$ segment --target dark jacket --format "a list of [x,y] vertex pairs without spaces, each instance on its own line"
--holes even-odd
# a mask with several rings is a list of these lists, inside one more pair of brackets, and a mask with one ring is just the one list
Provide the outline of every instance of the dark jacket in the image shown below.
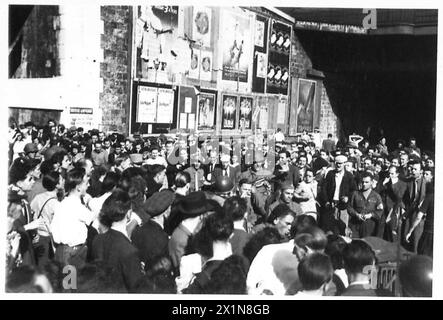
[[167,234],[161,227],[160,225],[153,221],[149,220],[141,226],[137,226],[134,230],[132,234],[131,239],[133,244],[138,250],[140,260],[145,263],[145,268],[150,266],[155,259],[168,254],[168,243],[169,239]]
[[[323,182],[323,186],[321,192],[321,199],[324,203],[333,201],[336,186],[335,177],[336,171],[332,170],[327,173],[325,180]],[[345,170],[341,185],[340,183],[339,198],[345,196],[350,197],[353,191],[357,189],[356,183],[353,175],[349,172]],[[347,204],[340,202],[338,206],[339,210],[343,210],[347,208]]]
[[135,289],[138,282],[142,276],[142,271],[138,251],[131,243],[129,239],[122,233],[113,229],[109,229],[106,233],[102,234],[96,236],[93,242],[92,254],[95,261],[102,262],[107,269],[110,270],[112,278],[116,283],[121,284],[126,288],[128,292],[134,292]]

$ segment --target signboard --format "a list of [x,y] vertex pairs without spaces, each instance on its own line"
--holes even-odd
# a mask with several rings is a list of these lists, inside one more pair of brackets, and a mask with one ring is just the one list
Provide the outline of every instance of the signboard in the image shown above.
[[85,128],[85,129],[94,127],[94,123],[93,108],[71,107],[70,110],[70,117],[71,121],[70,125],[72,126],[81,127]]

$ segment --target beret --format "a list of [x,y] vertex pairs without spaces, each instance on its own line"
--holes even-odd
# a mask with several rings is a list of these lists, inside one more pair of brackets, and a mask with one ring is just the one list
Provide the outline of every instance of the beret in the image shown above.
[[145,201],[143,207],[148,214],[152,217],[158,216],[167,210],[171,205],[175,199],[175,195],[172,191],[168,190],[163,190],[159,192],[156,192],[150,197]]

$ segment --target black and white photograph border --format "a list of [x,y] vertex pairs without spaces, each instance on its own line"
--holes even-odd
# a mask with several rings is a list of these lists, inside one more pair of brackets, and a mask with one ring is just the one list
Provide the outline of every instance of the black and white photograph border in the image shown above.
[[[219,137],[239,139],[243,136],[256,136],[267,130],[257,130],[253,119],[251,130],[244,132],[237,126],[230,133],[222,128],[222,95],[249,96],[268,94],[266,83],[259,93],[252,90],[252,80],[245,86],[224,88],[221,80],[222,62],[221,48],[217,45],[219,20],[213,10],[211,20],[211,47],[192,40],[192,25],[185,23],[186,19],[192,19],[192,10],[179,11],[178,30],[180,40],[170,44],[171,31],[162,27],[162,20],[168,17],[169,11],[152,23],[145,23],[140,34],[133,8],[125,18],[117,18],[112,6],[128,6],[134,8],[145,5],[172,6],[206,6],[221,9],[210,1],[188,1],[177,3],[162,1],[79,1],[29,0],[25,1],[9,1],[0,5],[1,39],[9,47],[2,50],[1,79],[3,128],[6,139],[0,139],[0,147],[9,152],[0,161],[4,169],[0,172],[6,193],[0,193],[0,204],[9,210],[10,172],[18,177],[21,173],[14,170],[10,156],[26,157],[33,149],[23,143],[23,151],[14,155],[11,145],[11,128],[26,130],[25,123],[40,127],[55,119],[68,133],[81,127],[94,133],[107,132],[119,141],[121,135],[132,144],[144,139],[166,144],[169,139],[174,139],[179,147],[185,134],[198,136],[198,132],[180,132],[178,97],[174,97],[173,121],[167,127],[152,123],[139,127],[151,129],[133,131],[134,83],[143,83],[177,91],[180,86],[194,87],[197,96],[202,89],[217,91],[217,101],[213,139]],[[431,151],[435,166],[434,177],[441,177],[441,135],[442,115],[437,106],[442,100],[441,31],[438,21],[441,4],[436,1],[338,1],[304,1],[225,1],[222,8],[247,16],[257,14],[292,25],[292,39],[289,65],[288,104],[283,115],[279,115],[277,105],[268,114],[268,130],[282,130],[289,153],[294,145],[306,146],[305,135],[322,142],[330,132],[343,149],[353,148],[351,136],[360,136],[375,146],[377,141],[385,136],[391,150],[395,149],[397,140],[415,137],[419,148]],[[57,292],[40,272],[23,275],[35,283],[31,292],[43,292],[38,295],[6,292],[9,234],[4,226],[4,245],[0,246],[0,269],[5,271],[5,277],[0,277],[0,298],[8,300],[21,299],[84,300],[86,295]],[[312,133],[298,132],[291,137],[291,126],[297,126],[293,111],[297,106],[297,85],[292,85],[298,78],[316,82]],[[89,292],[86,296],[91,299],[180,300],[184,299],[211,300],[223,299],[227,295],[139,294],[123,294],[117,290],[106,295]],[[190,56],[188,51],[202,48],[213,51],[211,81],[190,79],[185,66]],[[11,19],[11,5],[58,6],[57,14],[39,25],[26,25],[24,16],[16,15],[21,22],[15,25]],[[266,290],[259,295],[228,295],[231,300],[275,300],[362,299],[358,297],[316,297],[307,294],[266,296]],[[77,273],[74,263],[65,266],[59,287],[72,291]],[[443,274],[431,271],[432,283],[432,299],[443,299]],[[443,240],[443,235],[437,231],[434,236],[433,271],[443,268],[443,254],[436,249]],[[254,31],[251,31],[248,71],[254,76]],[[129,150],[128,157],[134,167],[146,160],[140,156]],[[226,197],[213,189],[226,187],[206,180],[208,193]],[[347,225],[343,238],[349,241],[351,233],[367,236],[361,229],[355,230]],[[145,79],[138,78],[136,73],[142,60],[148,69]],[[364,299],[405,299],[399,292],[396,296],[368,297]],[[18,48],[26,40],[26,33],[30,42],[38,43],[38,47]],[[167,169],[164,185],[156,190],[174,186],[174,178],[170,182]],[[114,36],[113,45],[123,48],[126,53],[112,51],[109,38]],[[443,218],[437,213],[434,230],[443,227]],[[7,226],[12,222],[5,213],[0,219],[0,225]],[[103,7],[110,7],[108,25],[103,19]],[[334,220],[350,222],[341,218],[339,199]],[[149,39],[157,39],[156,43],[137,41],[150,32]],[[376,214],[372,212],[368,215],[357,213],[364,223]],[[434,210],[443,210],[442,199],[437,197]],[[443,190],[441,178],[434,178],[437,191]],[[166,191],[156,191],[154,195],[166,201]],[[198,122],[199,116],[185,110],[188,118]],[[288,182],[284,179],[276,183],[284,192]],[[281,165],[258,172],[280,172]],[[30,140],[36,149],[50,148]],[[100,167],[100,156],[94,160],[94,169]],[[74,189],[86,188],[87,182],[78,184]],[[372,243],[371,247],[377,257],[377,244]],[[247,312],[247,305],[245,310],[232,307],[234,312]],[[144,222],[147,218],[137,215],[141,226]],[[191,310],[173,309],[183,315]],[[357,193],[345,201],[357,201]],[[335,164],[341,159],[340,153],[335,154]],[[258,308],[261,313],[266,309],[264,303]],[[68,154],[69,162],[74,161],[73,154]],[[194,159],[191,152],[189,156],[191,167]],[[174,173],[179,172],[179,158]],[[260,145],[253,158],[262,151]],[[158,187],[148,183],[147,189]],[[207,158],[197,158],[204,164]],[[284,119],[284,123],[277,123],[277,119]],[[275,140],[277,149],[282,145]],[[415,14],[420,10],[428,14]],[[231,145],[231,157],[235,148]],[[153,135],[152,128],[159,131]],[[296,194],[298,186],[293,185]],[[161,51],[166,47],[170,52]]]

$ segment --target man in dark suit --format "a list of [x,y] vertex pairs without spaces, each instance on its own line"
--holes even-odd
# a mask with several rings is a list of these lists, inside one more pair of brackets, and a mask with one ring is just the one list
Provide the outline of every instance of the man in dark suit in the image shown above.
[[116,285],[130,292],[134,292],[138,283],[142,276],[142,272],[141,263],[138,255],[138,251],[132,244],[128,237],[126,229],[126,222],[131,211],[131,202],[128,194],[124,191],[120,189],[116,189],[105,201],[102,207],[101,214],[101,223],[110,229],[107,232],[96,236],[93,241],[92,248],[92,254],[93,258],[96,262],[100,262],[104,269],[110,272],[109,276],[113,279]]
[[321,199],[323,206],[323,211],[320,216],[320,223],[325,230],[334,230],[334,225],[338,225],[340,233],[344,233],[344,230],[348,225],[349,216],[347,212],[347,206],[350,196],[357,188],[354,177],[351,173],[345,170],[344,164],[347,160],[347,157],[343,155],[339,155],[335,157],[335,169],[328,172],[324,180],[321,192]]
[[290,159],[290,152],[283,149],[278,153],[279,161],[274,170],[275,180],[281,183],[286,182],[290,183],[294,186],[294,190],[297,187],[301,179],[300,173],[298,167],[295,166],[289,163]]
[[402,235],[403,235],[403,243],[407,249],[416,253],[418,242],[423,232],[424,222],[423,220],[417,225],[412,234],[411,241],[407,242],[405,239],[406,234],[416,217],[419,211],[419,208],[426,196],[426,181],[423,175],[422,165],[420,161],[412,161],[408,163],[411,167],[411,177],[407,183],[407,190],[405,196],[406,213]]
[[376,270],[375,263],[375,254],[368,243],[361,240],[353,240],[349,245],[348,243],[343,252],[344,267],[349,281],[349,285],[342,294],[342,296],[392,296],[389,291],[382,289],[377,289],[376,283],[372,282],[372,283],[369,282],[370,276],[370,272],[374,272]]
[[220,168],[220,164],[218,162],[218,156],[217,152],[213,150],[214,151],[210,151],[210,155],[208,164],[203,165],[204,175],[206,181],[205,185],[210,185],[214,183],[216,178],[214,174],[215,168]]

